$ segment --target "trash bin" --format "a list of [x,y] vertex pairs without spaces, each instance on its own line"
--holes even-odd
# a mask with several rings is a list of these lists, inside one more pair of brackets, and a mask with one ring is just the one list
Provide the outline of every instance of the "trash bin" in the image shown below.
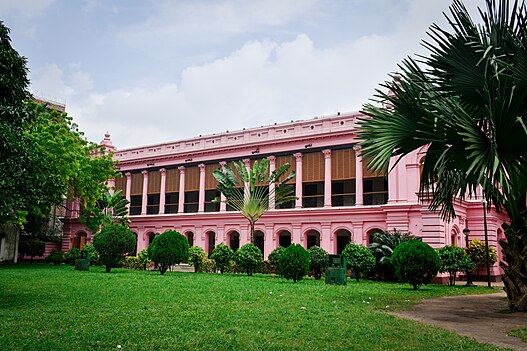
[[326,274],[325,281],[327,285],[346,285],[347,280],[346,277],[346,261],[344,255],[328,255],[328,261],[326,269]]
[[91,259],[91,255],[88,251],[82,250],[81,253],[81,258],[75,260],[75,270],[89,270],[90,261]]

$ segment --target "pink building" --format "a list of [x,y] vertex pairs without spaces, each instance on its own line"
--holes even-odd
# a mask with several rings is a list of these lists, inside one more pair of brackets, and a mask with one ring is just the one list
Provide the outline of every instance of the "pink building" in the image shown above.
[[[357,145],[356,122],[361,113],[340,114],[288,123],[216,134],[177,141],[122,150],[115,149],[107,133],[101,144],[114,151],[122,177],[109,182],[122,191],[130,202],[131,228],[138,237],[137,251],[147,248],[156,234],[175,228],[187,237],[191,245],[199,245],[209,252],[219,243],[225,243],[235,249],[250,241],[249,224],[242,216],[221,204],[211,203],[218,194],[212,172],[226,162],[242,160],[249,166],[256,159],[269,158],[271,170],[289,161],[296,174],[295,187],[297,201],[269,211],[256,223],[256,243],[266,256],[279,245],[286,246],[293,242],[308,248],[313,245],[319,245],[330,253],[340,253],[349,241],[367,245],[375,231],[396,229],[411,232],[436,248],[450,244],[464,246],[463,228],[471,228],[470,239],[484,240],[483,206],[480,197],[457,204],[457,217],[451,221],[443,221],[438,213],[429,211],[426,204],[422,204],[418,197],[421,154],[416,152],[404,158],[387,176],[372,173],[365,168]],[[73,217],[64,218],[64,231],[63,250],[91,241],[91,233]],[[487,213],[489,244],[498,248],[497,241],[504,236],[500,226],[504,218],[492,210]],[[492,275],[500,274],[495,264]],[[72,202],[71,207],[79,206]]]

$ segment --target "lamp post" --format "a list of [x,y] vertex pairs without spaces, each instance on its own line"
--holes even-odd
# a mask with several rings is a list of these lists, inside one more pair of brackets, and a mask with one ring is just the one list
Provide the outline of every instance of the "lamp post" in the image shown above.
[[487,207],[487,202],[485,198],[482,201],[483,205],[484,223],[484,230],[485,242],[486,256],[487,276],[488,288],[492,288],[491,284],[490,269],[490,257],[488,243],[488,236],[487,221],[486,217]]
[[[468,272],[466,273],[467,277],[467,284],[466,282],[465,286],[472,287],[477,285],[473,284],[472,277],[472,272]],[[463,234],[465,235],[466,247],[468,251],[469,241],[470,228],[465,228],[464,230],[463,228]]]

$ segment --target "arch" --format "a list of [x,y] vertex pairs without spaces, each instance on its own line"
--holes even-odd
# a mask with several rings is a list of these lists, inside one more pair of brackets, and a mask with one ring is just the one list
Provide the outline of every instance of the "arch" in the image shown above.
[[227,241],[228,246],[235,252],[239,249],[240,245],[240,235],[238,231],[234,230],[232,231],[230,231],[227,235],[228,240]]
[[367,240],[366,246],[372,244],[374,240],[374,235],[377,233],[385,231],[379,228],[371,228],[366,232],[366,236]]
[[457,225],[453,225],[450,232],[450,244],[453,245],[460,246],[461,248],[462,244],[460,242],[460,231]]
[[265,258],[264,245],[265,235],[263,231],[261,230],[255,230],[254,235],[254,243],[261,251]]
[[337,254],[341,254],[347,244],[351,243],[352,233],[347,229],[340,229],[335,232],[335,244],[336,246],[335,251]]
[[315,245],[320,247],[320,233],[318,230],[312,229],[310,230],[309,230],[305,233],[305,237],[306,249],[308,249]]
[[213,231],[209,231],[207,232],[206,233],[206,250],[208,254],[209,258],[215,248],[216,244],[216,233]]
[[71,247],[74,248],[76,248],[82,250],[86,244],[87,237],[87,233],[84,231],[79,231],[74,235],[72,239],[72,243]]
[[150,245],[153,241],[156,235],[154,232],[149,232],[147,235],[147,247],[150,246]]
[[278,232],[277,233],[278,238],[279,246],[284,246],[282,247],[286,248],[291,245],[292,235],[290,231],[285,229]]
[[189,231],[185,232],[185,235],[189,244],[190,247],[194,246],[194,233],[192,231]]

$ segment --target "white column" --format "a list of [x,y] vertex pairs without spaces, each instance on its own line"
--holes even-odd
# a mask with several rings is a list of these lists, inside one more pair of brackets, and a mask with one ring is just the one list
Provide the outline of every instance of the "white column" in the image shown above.
[[362,206],[364,202],[363,201],[363,171],[362,158],[360,152],[360,146],[354,146],[353,149],[355,152],[355,177],[356,182],[355,197],[356,197],[355,204],[357,206]]
[[204,212],[205,202],[205,171],[206,167],[205,164],[199,164],[200,174],[199,189],[198,206],[198,210],[199,214]]
[[303,178],[302,169],[302,156],[304,156],[300,153],[296,153],[292,155],[295,157],[296,161],[296,169],[295,190],[296,194],[295,194],[297,197],[295,205],[296,208],[301,208],[302,206],[303,199],[302,198],[303,194],[302,183]]
[[128,202],[128,204],[126,206],[128,210],[128,214],[130,213],[130,209],[131,193],[131,174],[132,173],[129,172],[125,173],[126,179],[126,199]]
[[[220,193],[220,212],[225,212],[226,210],[226,198],[224,194],[222,193]],[[222,169],[223,170],[227,163],[228,162],[222,161],[218,163],[220,164],[220,166]]]
[[143,183],[142,200],[141,215],[146,215],[147,210],[148,190],[148,171],[144,170],[141,172],[143,175]]
[[178,208],[178,213],[184,213],[184,205],[185,185],[185,167],[181,165],[178,169],[180,173],[179,199]]
[[324,166],[325,164],[324,173],[324,207],[331,207],[332,198],[331,187],[331,151],[330,149],[326,149],[322,151],[324,155]]
[[[249,198],[250,192],[250,182],[245,182],[244,187],[244,203]],[[243,159],[243,162],[247,170],[247,173],[250,174],[251,165],[250,164],[250,159]]]
[[[275,207],[275,192],[274,194],[275,188],[275,184],[276,183],[272,182],[269,185],[269,197],[270,195],[269,202],[269,209],[274,211]],[[276,167],[276,157],[274,156],[270,156],[268,157],[269,163],[269,175],[270,175],[275,171]]]
[[160,194],[159,209],[159,214],[164,214],[165,212],[165,201],[166,195],[165,197],[166,187],[166,169],[163,168],[159,170],[161,174]]

